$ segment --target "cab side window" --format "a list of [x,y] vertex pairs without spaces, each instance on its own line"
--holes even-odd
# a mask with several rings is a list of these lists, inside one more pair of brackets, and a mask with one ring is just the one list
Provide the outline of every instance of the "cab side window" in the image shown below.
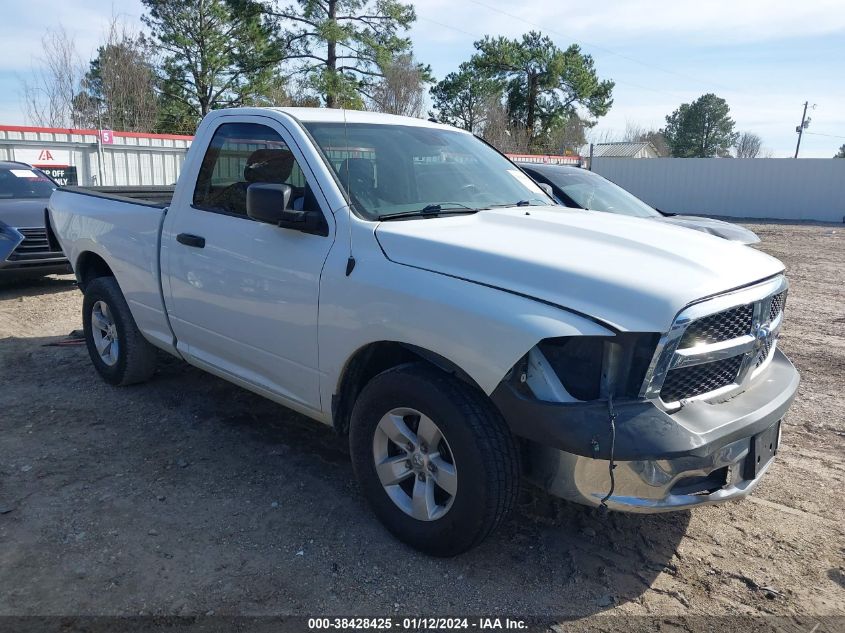
[[277,132],[266,126],[250,123],[226,123],[217,129],[210,143],[200,168],[193,196],[193,206],[203,210],[246,217],[246,195],[249,185],[255,183],[288,184],[292,189],[291,208],[297,210],[319,210],[317,203],[292,152]]

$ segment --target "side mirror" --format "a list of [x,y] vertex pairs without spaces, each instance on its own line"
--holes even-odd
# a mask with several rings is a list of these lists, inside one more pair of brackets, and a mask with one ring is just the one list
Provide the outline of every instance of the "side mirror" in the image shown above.
[[328,236],[328,226],[321,212],[317,211],[295,210],[290,209],[292,190],[288,184],[255,183],[248,186],[246,204],[248,217],[258,221],[275,225],[282,228],[300,231],[305,233]]
[[553,188],[548,183],[538,182],[537,184],[547,195],[553,199],[555,199]]
[[278,225],[289,206],[292,191],[290,186],[283,184],[255,183],[248,186],[246,194],[246,207],[248,217],[261,222]]

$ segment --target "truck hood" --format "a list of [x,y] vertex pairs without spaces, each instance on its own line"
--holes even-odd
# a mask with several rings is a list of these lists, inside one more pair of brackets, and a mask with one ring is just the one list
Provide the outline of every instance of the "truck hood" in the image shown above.
[[30,199],[0,199],[0,220],[9,226],[17,228],[43,228],[45,225],[44,212],[49,200],[48,198],[34,198]]
[[759,243],[761,239],[752,231],[739,225],[724,221],[705,217],[684,215],[673,215],[655,219],[660,222],[682,226],[714,235],[721,238],[742,243],[747,245]]
[[778,260],[741,244],[671,225],[611,214],[595,213],[562,207],[515,207],[478,212],[474,214],[379,223],[376,229],[377,238],[387,258],[396,263],[421,268],[518,293],[588,315],[621,330],[667,332],[677,312],[694,301],[741,287],[783,272],[783,266]]

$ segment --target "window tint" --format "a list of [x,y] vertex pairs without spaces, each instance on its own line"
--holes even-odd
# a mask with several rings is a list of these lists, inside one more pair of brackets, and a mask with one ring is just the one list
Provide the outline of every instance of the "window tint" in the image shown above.
[[193,197],[194,206],[207,210],[246,216],[246,193],[249,185],[255,183],[287,184],[292,187],[291,208],[299,210],[318,208],[304,176],[289,147],[275,131],[263,125],[244,123],[221,124],[214,135],[201,165]]

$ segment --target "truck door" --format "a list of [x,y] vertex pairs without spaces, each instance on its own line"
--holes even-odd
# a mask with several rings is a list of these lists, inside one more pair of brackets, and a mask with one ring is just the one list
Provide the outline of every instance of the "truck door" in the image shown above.
[[[320,410],[317,344],[317,317],[320,275],[335,233],[333,218],[299,149],[281,123],[268,117],[232,117],[221,117],[201,163],[192,195],[185,189],[166,216],[162,237],[162,270],[166,303],[178,350],[193,363],[265,393],[314,410]],[[246,190],[254,182],[284,183],[293,187],[292,206],[296,209],[321,210],[329,226],[329,237],[303,233],[252,220],[246,214]]]

